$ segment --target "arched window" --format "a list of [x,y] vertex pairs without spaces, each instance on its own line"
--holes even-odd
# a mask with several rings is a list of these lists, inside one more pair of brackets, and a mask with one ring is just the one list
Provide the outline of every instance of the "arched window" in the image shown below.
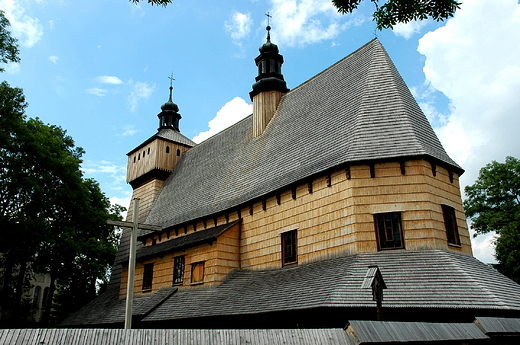
[[146,153],[146,151],[143,151],[143,159],[145,157]]
[[34,289],[34,291],[32,305],[33,308],[38,308],[39,306],[39,297],[41,292],[41,288],[40,286],[36,286]]
[[168,146],[166,146],[166,153],[169,153],[170,151],[170,147]]
[[45,287],[43,292],[42,301],[42,309],[45,309],[47,306],[49,294],[49,287]]
[[177,149],[177,156],[180,156],[181,152],[180,149]]

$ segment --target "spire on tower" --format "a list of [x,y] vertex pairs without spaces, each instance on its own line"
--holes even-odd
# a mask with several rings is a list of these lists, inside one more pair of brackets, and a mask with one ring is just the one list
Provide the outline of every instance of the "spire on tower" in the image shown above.
[[173,101],[173,80],[174,82],[173,73],[168,78],[170,79],[169,98],[167,102],[161,106],[161,111],[158,115],[160,122],[159,130],[169,128],[174,130],[179,131],[179,120],[181,119],[181,115],[178,112],[179,108]]
[[279,54],[278,46],[270,41],[270,34],[271,26],[269,25],[269,21],[272,17],[269,12],[265,14],[268,19],[268,24],[266,28],[267,32],[266,42],[259,49],[260,55],[254,59],[258,69],[258,76],[255,78],[256,82],[252,87],[253,89],[250,93],[251,100],[256,95],[264,91],[276,90],[285,93],[289,91],[286,86],[286,83],[281,72],[281,67],[284,61],[283,56]]

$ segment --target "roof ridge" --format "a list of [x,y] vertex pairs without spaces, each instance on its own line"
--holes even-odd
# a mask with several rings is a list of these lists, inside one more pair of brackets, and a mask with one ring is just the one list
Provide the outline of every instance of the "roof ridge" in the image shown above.
[[287,94],[289,94],[296,90],[300,88],[317,78],[321,76],[321,75],[334,68],[345,60],[356,54],[360,51],[367,48],[367,46],[377,43],[381,44],[378,38],[375,38],[370,41],[356,50],[349,54],[330,66],[315,75],[308,79],[289,91]]
[[[485,265],[486,267],[490,267],[474,257],[447,251],[442,250],[438,250],[454,270],[455,270],[472,281],[475,286],[476,286],[482,291],[489,295],[489,299],[493,300],[497,305],[505,305],[505,303],[497,296],[495,292],[491,290],[487,284],[483,284],[483,277],[478,278],[480,279],[475,279],[475,276],[469,274],[467,269],[464,269],[459,265],[461,261],[455,262],[455,256],[466,258],[470,258],[478,261],[478,265]],[[494,268],[491,269],[498,273]]]

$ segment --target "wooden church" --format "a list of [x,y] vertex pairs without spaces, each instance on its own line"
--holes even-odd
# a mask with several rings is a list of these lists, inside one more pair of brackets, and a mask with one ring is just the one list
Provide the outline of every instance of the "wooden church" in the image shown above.
[[[375,39],[296,88],[288,90],[281,69],[284,60],[276,45],[271,43],[268,30],[267,40],[255,61],[259,72],[250,94],[253,104],[253,114],[200,144],[196,144],[179,132],[180,108],[169,99],[161,108],[158,132],[128,153],[127,181],[133,188],[133,196],[140,199],[139,222],[163,227],[161,232],[139,231],[135,274],[133,320],[135,328],[218,328],[251,329],[342,328],[357,320],[377,320],[375,296],[366,285],[367,272],[375,267],[383,283],[381,313],[384,320],[399,322],[472,322],[477,317],[520,317],[520,286],[473,257],[468,229],[462,205],[459,182],[463,169],[449,157],[379,40]],[[128,277],[129,232],[125,232],[116,258],[108,291],[63,322],[62,327],[121,327],[124,320],[124,308]],[[134,216],[130,207],[129,220]]]

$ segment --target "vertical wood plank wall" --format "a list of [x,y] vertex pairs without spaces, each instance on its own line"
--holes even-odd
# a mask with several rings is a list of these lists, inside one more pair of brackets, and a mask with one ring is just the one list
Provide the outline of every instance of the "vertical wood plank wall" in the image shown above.
[[282,92],[273,90],[274,91],[268,91],[262,92],[258,94],[253,97],[253,137],[257,137],[262,134],[267,125],[276,112],[279,103],[283,94]]
[[[190,148],[157,138],[155,140],[140,148],[128,156],[127,171],[127,183],[146,173],[154,169],[157,169],[171,172],[182,156],[182,155]],[[166,149],[167,145],[169,147],[169,151],[167,154]],[[180,154],[177,156],[177,150],[180,150]]]

